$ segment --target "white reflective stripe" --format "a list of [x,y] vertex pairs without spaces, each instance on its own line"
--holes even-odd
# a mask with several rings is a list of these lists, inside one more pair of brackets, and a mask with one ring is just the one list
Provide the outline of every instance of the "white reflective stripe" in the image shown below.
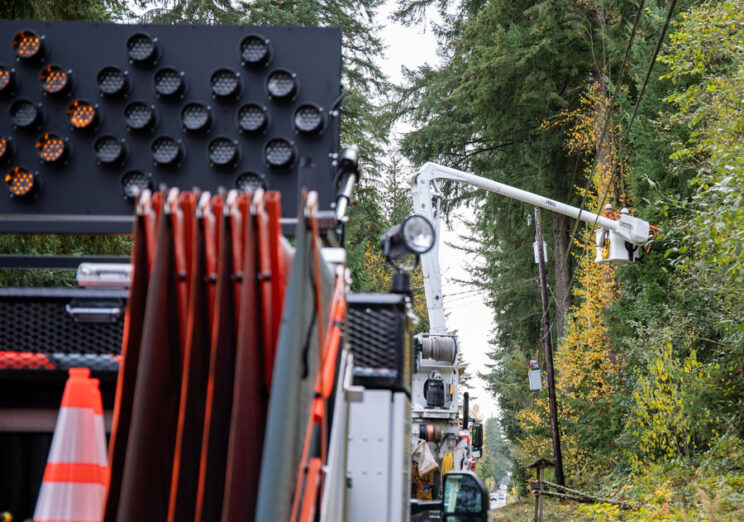
[[[105,449],[105,438],[101,437],[102,431],[97,428],[98,423],[103,423],[102,415],[95,415],[92,409],[84,408],[61,407],[58,416],[48,461],[54,463],[78,463],[95,464],[107,467],[107,461]],[[100,451],[100,444],[103,444],[104,452]]]
[[97,441],[98,464],[102,466],[108,466],[108,460],[104,422],[103,415],[94,415],[96,443]]
[[85,521],[98,522],[101,518],[105,495],[105,489],[101,484],[77,483],[43,482],[33,517],[34,522],[52,521]]

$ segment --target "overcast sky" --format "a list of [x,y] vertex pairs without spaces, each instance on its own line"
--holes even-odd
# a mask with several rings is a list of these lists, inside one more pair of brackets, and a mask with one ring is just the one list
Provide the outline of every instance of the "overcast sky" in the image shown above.
[[[470,392],[485,418],[499,416],[496,402],[485,389],[482,381],[476,377],[477,371],[487,371],[486,365],[491,361],[486,354],[489,349],[488,341],[492,328],[492,314],[482,299],[482,294],[472,292],[472,287],[457,285],[454,280],[468,280],[463,253],[449,244],[459,244],[458,235],[468,233],[461,220],[456,218],[453,222],[453,230],[448,230],[443,223],[440,241],[440,259],[445,310],[448,329],[457,331],[461,350],[474,378],[470,381],[474,389]],[[387,47],[385,59],[381,63],[382,69],[394,83],[402,83],[401,66],[411,69],[427,63],[434,65],[440,63],[436,51],[436,39],[429,27],[405,27],[390,20],[389,16],[396,2],[389,0],[381,10],[378,21],[384,28],[381,35]],[[459,212],[466,219],[470,218],[468,208]],[[406,132],[406,127],[398,127],[397,132]],[[525,374],[525,387],[528,378]]]

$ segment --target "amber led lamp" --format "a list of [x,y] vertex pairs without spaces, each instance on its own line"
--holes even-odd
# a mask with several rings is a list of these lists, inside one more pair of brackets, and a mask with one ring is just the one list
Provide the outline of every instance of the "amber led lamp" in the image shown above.
[[63,69],[59,66],[55,65],[47,65],[40,73],[39,78],[44,92],[51,95],[64,95],[70,91],[71,83],[70,75]]
[[12,155],[12,149],[10,141],[5,136],[0,136],[0,164],[5,162],[9,160]]
[[26,169],[21,167],[15,167],[14,169],[7,173],[4,178],[10,194],[14,198],[24,198],[32,196],[36,191],[38,187],[38,181],[35,175]]
[[58,136],[50,133],[45,133],[36,143],[36,149],[39,156],[42,161],[48,164],[54,164],[63,161],[67,154],[67,148],[64,140]]
[[97,118],[97,112],[94,106],[87,102],[82,100],[75,100],[67,107],[67,114],[70,124],[77,129],[89,129],[93,128]]
[[30,30],[22,30],[15,34],[12,43],[18,57],[24,60],[35,60],[43,57],[43,43],[42,38],[36,33]]
[[0,95],[6,94],[10,94],[12,90],[13,86],[13,71],[5,66],[0,64]]

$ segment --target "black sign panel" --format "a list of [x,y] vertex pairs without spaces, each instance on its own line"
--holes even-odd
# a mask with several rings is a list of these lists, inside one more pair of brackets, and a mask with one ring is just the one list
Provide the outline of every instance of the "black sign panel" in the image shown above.
[[165,186],[216,191],[219,187],[245,189],[258,186],[281,191],[284,217],[294,217],[301,186],[319,191],[321,209],[328,209],[335,195],[333,157],[339,146],[339,120],[334,105],[340,94],[341,64],[341,32],[332,28],[257,27],[246,26],[134,25],[0,20],[0,232],[130,233],[134,196],[140,188]]

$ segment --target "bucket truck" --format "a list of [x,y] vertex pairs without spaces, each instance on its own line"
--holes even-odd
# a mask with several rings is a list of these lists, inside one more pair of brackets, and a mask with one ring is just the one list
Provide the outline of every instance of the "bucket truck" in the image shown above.
[[[458,419],[458,372],[456,362],[458,348],[456,337],[449,334],[445,326],[438,240],[431,250],[420,256],[431,332],[416,337],[416,365],[412,385],[412,449],[424,442],[428,443],[441,469],[446,455],[451,453],[455,459],[452,468],[444,467],[457,471],[466,469],[480,448],[466,440],[469,436],[466,407],[461,431]],[[427,162],[410,180],[414,212],[427,218],[433,223],[437,240],[440,236],[440,218],[439,205],[442,195],[438,185],[442,181],[454,181],[508,197],[598,226],[595,232],[596,263],[624,265],[634,262],[638,257],[639,249],[649,238],[650,231],[656,229],[643,220],[630,215],[626,208],[622,210],[617,219],[599,215],[529,192],[459,170]],[[483,439],[475,429],[474,439]]]

